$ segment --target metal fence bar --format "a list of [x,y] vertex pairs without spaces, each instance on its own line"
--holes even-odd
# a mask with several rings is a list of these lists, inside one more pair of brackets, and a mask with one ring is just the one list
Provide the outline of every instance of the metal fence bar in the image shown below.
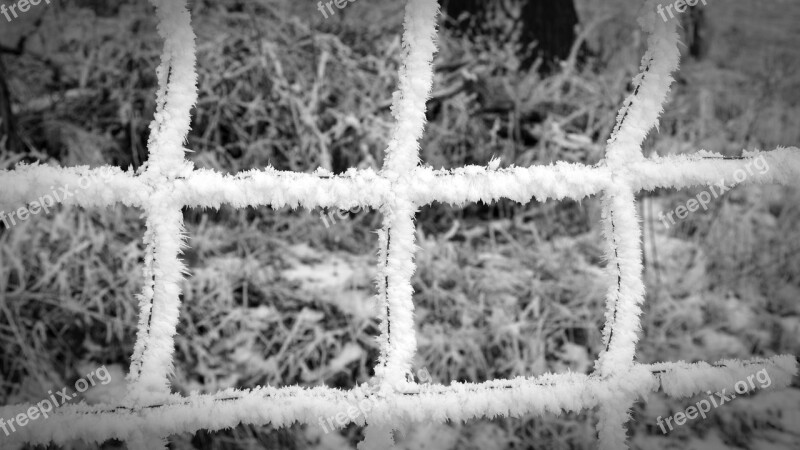
[[[159,81],[158,101],[149,144],[150,158],[143,173],[135,174],[114,168],[64,168],[35,165],[0,172],[0,181],[8,188],[0,192],[0,208],[14,208],[52,195],[54,185],[72,192],[49,200],[50,204],[107,207],[118,203],[143,209],[146,220],[145,288],[140,296],[140,323],[129,375],[129,392],[119,405],[64,405],[44,420],[32,422],[8,436],[0,435],[0,443],[63,443],[75,438],[99,443],[115,437],[135,448],[164,448],[164,437],[175,433],[222,429],[242,424],[286,426],[296,422],[314,423],[342,412],[360,426],[367,422],[366,412],[353,420],[348,411],[369,407],[370,442],[385,442],[393,424],[578,411],[598,407],[601,418],[597,426],[602,449],[625,448],[628,410],[636,399],[661,388],[667,395],[680,397],[726,386],[761,369],[770,371],[773,388],[788,386],[797,372],[797,360],[789,355],[751,361],[723,361],[714,365],[677,363],[643,365],[634,363],[643,291],[640,234],[633,195],[640,190],[754,183],[797,184],[800,179],[800,150],[791,147],[733,158],[708,153],[645,159],[640,149],[645,136],[656,124],[678,62],[675,24],[662,24],[655,16],[655,2],[641,22],[649,37],[641,74],[634,79],[634,91],[621,108],[603,163],[594,166],[560,163],[547,166],[495,169],[471,166],[446,171],[419,167],[418,146],[424,127],[426,101],[431,89],[437,6],[436,0],[408,0],[404,41],[405,56],[393,110],[397,122],[382,171],[352,170],[337,176],[324,172],[305,174],[266,169],[231,175],[196,169],[185,158],[183,144],[190,125],[190,110],[197,100],[194,37],[185,0],[152,0],[159,18],[159,32],[164,38],[164,52],[157,73]],[[361,387],[346,392],[329,388],[269,387],[184,397],[170,393],[169,385],[183,265],[179,257],[184,241],[182,207],[219,207],[224,204],[239,208],[250,206],[339,207],[367,206],[384,212],[384,224],[380,234],[378,293],[381,309],[381,352],[376,371],[380,389]],[[418,207],[436,201],[453,204],[506,198],[519,202],[574,199],[603,194],[603,225],[607,246],[609,283],[604,338],[606,344],[593,375],[567,374],[463,384],[419,386],[407,379],[416,349],[411,281],[414,270],[414,216]],[[1,418],[15,417],[34,405],[0,407]]]

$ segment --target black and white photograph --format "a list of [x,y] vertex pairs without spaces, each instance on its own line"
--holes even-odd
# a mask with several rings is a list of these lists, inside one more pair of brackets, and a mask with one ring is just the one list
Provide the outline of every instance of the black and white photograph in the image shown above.
[[0,0],[0,450],[342,450],[800,450],[800,165],[800,0]]

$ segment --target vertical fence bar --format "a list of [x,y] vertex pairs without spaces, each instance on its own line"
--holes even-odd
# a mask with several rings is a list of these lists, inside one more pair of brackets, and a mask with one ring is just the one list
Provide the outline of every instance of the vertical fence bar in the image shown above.
[[[639,20],[643,30],[648,34],[648,49],[642,59],[640,72],[633,80],[634,90],[625,101],[617,116],[617,123],[608,142],[605,162],[611,171],[611,182],[604,193],[602,214],[603,232],[607,247],[607,269],[610,285],[607,297],[603,335],[605,346],[596,363],[602,377],[622,376],[633,367],[640,326],[641,305],[644,301],[645,288],[642,277],[641,229],[636,209],[634,192],[630,179],[628,165],[643,159],[642,145],[649,131],[656,126],[673,79],[671,74],[679,65],[678,35],[676,29],[676,20],[669,23],[661,20],[657,15],[657,3],[653,0],[644,4],[644,13]],[[599,406],[598,435],[601,449],[627,449],[625,424],[628,419],[628,410],[636,399],[619,392],[620,398],[606,399]]]
[[378,277],[379,293],[382,302],[381,315],[380,359],[375,371],[378,378],[387,386],[402,386],[406,381],[416,349],[416,340],[414,326],[411,278],[414,272],[415,233],[414,218],[417,208],[409,198],[406,186],[414,181],[409,177],[419,163],[418,146],[424,130],[426,105],[433,82],[433,55],[435,51],[436,26],[439,9],[437,0],[409,0],[406,6],[403,45],[403,64],[399,72],[399,89],[395,94],[392,110],[396,122],[388,148],[382,175],[392,183],[393,197],[383,206],[384,222],[380,237],[382,264]]
[[173,180],[191,171],[191,164],[185,160],[183,144],[190,127],[191,109],[197,100],[195,38],[186,0],[152,0],[159,20],[158,31],[165,41],[161,62],[157,70],[159,84],[156,113],[150,127],[151,133],[148,145],[149,157],[143,177],[155,190],[144,210],[147,227],[146,235],[145,286],[140,298],[140,313],[138,333],[128,377],[131,397],[144,402],[170,394],[168,377],[172,371],[172,354],[174,350],[174,338],[179,317],[180,295],[179,283],[185,268],[179,258],[184,236],[181,199],[175,198],[171,185]]
[[150,125],[150,135],[148,146],[147,172],[153,175],[161,175],[172,178],[187,170],[190,166],[184,157],[185,151],[183,145],[191,125],[191,109],[196,103],[198,95],[197,86],[195,36],[191,23],[191,17],[187,7],[187,0],[150,0],[155,7],[159,19],[158,30],[164,41],[164,45],[160,64],[157,69],[157,76],[159,83],[155,115]]
[[601,373],[607,375],[614,371],[623,371],[633,363],[637,333],[640,327],[640,306],[644,299],[644,285],[642,281],[641,242],[641,232],[636,211],[634,192],[628,174],[628,165],[643,158],[642,144],[648,132],[656,126],[673,79],[671,74],[679,65],[678,35],[676,29],[676,21],[666,22],[657,17],[657,2],[650,0],[644,6],[644,13],[639,20],[644,31],[648,33],[648,49],[642,59],[641,72],[633,80],[634,90],[624,103],[618,114],[617,123],[608,142],[605,162],[612,172],[612,182],[604,194],[603,207],[603,230],[607,245],[608,272],[611,284],[607,298],[606,323],[603,331],[606,347],[599,357],[597,364]]
[[608,264],[607,269],[610,285],[607,296],[606,323],[604,330],[604,341],[607,349],[598,358],[598,365],[602,375],[610,375],[615,372],[626,371],[633,363],[640,324],[641,305],[644,300],[645,287],[642,278],[641,228],[638,221],[634,195],[629,185],[620,182],[610,187],[604,195],[602,216],[603,220],[603,232],[606,243]]

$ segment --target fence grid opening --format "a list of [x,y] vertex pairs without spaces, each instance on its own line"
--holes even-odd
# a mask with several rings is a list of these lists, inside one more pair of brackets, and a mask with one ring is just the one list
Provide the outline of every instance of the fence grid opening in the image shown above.
[[[408,0],[405,13],[404,59],[391,112],[396,120],[382,171],[354,170],[335,176],[321,169],[313,173],[284,172],[269,168],[230,175],[195,168],[184,156],[192,109],[197,100],[195,39],[186,0],[153,0],[164,45],[158,76],[157,108],[148,144],[149,160],[139,174],[110,167],[59,167],[24,165],[0,173],[0,206],[24,204],[47,193],[53,183],[83,187],[62,203],[91,207],[107,207],[119,203],[141,209],[146,217],[144,287],[138,298],[140,311],[137,338],[131,360],[126,397],[118,405],[64,405],[44,420],[33,421],[8,436],[0,435],[0,443],[63,443],[76,439],[98,442],[119,438],[131,448],[164,448],[169,434],[234,427],[241,423],[282,427],[298,422],[313,424],[370,400],[370,415],[351,420],[368,427],[359,448],[386,448],[392,444],[392,431],[410,422],[441,422],[485,417],[556,413],[597,408],[600,414],[597,428],[601,449],[627,448],[626,424],[633,402],[655,390],[677,398],[726,389],[761,370],[767,370],[775,387],[786,387],[798,371],[794,355],[744,361],[723,360],[714,364],[677,362],[647,365],[634,362],[645,290],[642,278],[641,230],[634,197],[637,191],[737,182],[795,184],[800,178],[798,148],[780,148],[767,152],[745,152],[737,159],[702,151],[694,155],[644,158],[641,147],[646,135],[656,126],[679,63],[677,21],[660,21],[654,0],[646,3],[640,23],[648,38],[640,73],[633,79],[634,91],[624,102],[608,144],[605,160],[594,166],[561,162],[547,166],[496,168],[469,166],[448,171],[420,167],[418,150],[425,124],[425,106],[432,87],[438,5],[436,0]],[[179,256],[185,245],[182,207],[220,207],[223,203],[235,206],[374,208],[383,213],[376,284],[380,309],[380,351],[374,382],[346,391],[324,387],[264,387],[185,397],[171,393],[169,384],[180,301],[179,284],[186,270]],[[571,373],[447,385],[418,385],[410,375],[416,350],[411,279],[414,269],[416,209],[434,201],[457,204],[506,198],[519,202],[571,199],[578,200],[593,195],[602,195],[602,224],[606,247],[608,286],[603,337],[605,346],[591,375]],[[764,158],[771,170],[739,180],[739,175],[754,158]],[[28,410],[32,405],[0,407],[0,417],[9,418]]]

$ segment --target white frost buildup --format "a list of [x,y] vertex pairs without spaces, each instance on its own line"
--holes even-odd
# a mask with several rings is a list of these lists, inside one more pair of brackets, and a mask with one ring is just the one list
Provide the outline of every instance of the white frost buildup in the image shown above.
[[635,345],[638,339],[640,307],[644,299],[644,285],[642,279],[642,259],[640,243],[641,233],[636,212],[633,193],[625,185],[621,185],[607,191],[603,201],[603,232],[607,246],[606,254],[609,289],[607,296],[606,325],[602,331],[607,350],[601,353],[597,365],[603,375],[627,371],[632,364],[635,353]]
[[162,399],[170,393],[168,377],[172,372],[172,356],[180,303],[178,284],[185,269],[178,256],[183,246],[182,202],[177,201],[175,190],[168,184],[173,178],[190,174],[191,166],[184,158],[183,144],[190,127],[190,112],[197,99],[195,61],[195,38],[186,1],[152,0],[159,18],[158,31],[165,40],[161,63],[157,70],[159,85],[157,108],[151,127],[148,167],[143,176],[147,183],[155,186],[143,207],[147,219],[145,275],[144,291],[139,298],[140,312],[137,337],[128,378],[131,398],[144,404]]
[[180,174],[185,174],[189,166],[185,160],[183,144],[190,128],[191,116],[190,112],[197,100],[197,87],[195,37],[188,8],[185,0],[151,0],[156,9],[159,20],[158,31],[164,41],[161,63],[157,69],[159,88],[157,96],[157,109],[150,127],[151,133],[148,145],[149,154],[148,169],[154,173],[174,177]]
[[184,233],[182,222],[182,210],[164,194],[160,193],[155,198],[161,201],[148,210],[146,259],[144,272],[146,279],[144,290],[139,299],[141,310],[138,335],[128,381],[134,382],[132,396],[142,398],[144,402],[149,397],[159,398],[169,394],[169,384],[167,378],[172,372],[172,357],[180,304],[180,290],[179,286],[185,267],[178,256],[182,249]]
[[410,200],[409,186],[415,181],[411,177],[419,162],[418,145],[424,129],[426,105],[433,82],[433,55],[436,50],[435,40],[437,19],[439,8],[436,0],[409,0],[406,7],[405,30],[403,41],[404,59],[399,75],[399,90],[394,95],[392,110],[396,123],[388,148],[382,175],[392,182],[392,192],[381,209],[384,215],[384,224],[381,237],[381,265],[377,281],[381,297],[381,353],[375,375],[384,383],[383,389],[402,387],[406,382],[416,350],[416,341],[413,318],[414,305],[412,299],[413,290],[410,283],[414,270],[415,235],[414,216],[418,207]]
[[418,153],[419,141],[423,133],[425,122],[426,103],[429,97],[433,82],[433,55],[436,50],[435,38],[439,6],[435,0],[409,0],[406,7],[403,46],[404,59],[399,72],[399,90],[394,93],[392,112],[396,122],[388,148],[384,170],[398,174],[409,173],[416,167],[419,161]]
[[608,164],[613,165],[642,159],[641,145],[649,131],[656,126],[673,79],[671,73],[679,68],[680,56],[678,47],[679,37],[676,29],[678,21],[674,20],[665,22],[656,17],[655,13],[657,4],[656,0],[649,0],[643,8],[645,12],[639,20],[642,30],[649,34],[647,43],[648,47],[641,64],[641,73],[633,79],[634,90],[626,100],[618,114],[616,126],[608,143],[607,154]]
[[[146,218],[144,277],[137,336],[128,377],[130,394],[117,405],[63,405],[46,420],[36,420],[7,437],[0,433],[0,447],[27,442],[34,444],[63,443],[75,439],[98,443],[114,438],[126,441],[131,448],[164,448],[163,437],[178,433],[225,429],[242,424],[289,426],[297,422],[316,424],[319,418],[341,414],[360,425],[368,424],[360,449],[390,448],[393,429],[412,422],[444,423],[485,417],[551,414],[597,408],[600,448],[616,450],[627,447],[626,424],[633,401],[661,388],[667,395],[681,397],[725,389],[763,369],[770,373],[772,389],[788,386],[797,374],[797,360],[790,355],[761,360],[687,364],[682,362],[644,365],[634,362],[644,292],[639,228],[634,193],[646,189],[731,183],[758,158],[769,168],[747,173],[746,183],[797,183],[800,178],[800,149],[787,147],[764,153],[746,153],[741,161],[702,151],[692,155],[644,159],[640,148],[647,133],[656,125],[678,62],[676,22],[658,20],[654,1],[647,3],[640,23],[649,36],[641,72],[634,80],[634,91],[625,101],[609,142],[604,163],[595,166],[561,163],[545,166],[499,168],[497,164],[440,171],[418,166],[418,149],[425,123],[425,104],[431,90],[438,6],[436,0],[409,0],[406,9],[402,67],[392,109],[396,121],[382,172],[352,169],[336,177],[323,169],[309,174],[281,172],[270,167],[229,176],[207,170],[194,170],[184,158],[184,143],[190,124],[190,111],[196,100],[195,43],[185,0],[154,0],[165,48],[158,71],[159,86],[156,116],[151,126],[148,168],[139,175],[113,168],[63,168],[24,164],[11,171],[0,171],[0,212],[9,213],[63,186],[80,186],[73,195],[55,200],[66,205],[102,207],[120,203],[141,208]],[[184,267],[179,257],[183,244],[182,206],[217,208],[224,204],[235,206],[379,208],[385,216],[379,239],[380,353],[375,382],[347,391],[322,387],[255,388],[184,397],[170,393],[169,378],[180,305],[180,284]],[[609,286],[603,335],[606,346],[592,375],[571,373],[510,380],[420,386],[407,379],[416,350],[411,281],[414,270],[414,214],[421,205],[437,201],[455,205],[506,198],[520,202],[583,198],[603,194],[603,221]],[[0,417],[7,419],[28,410],[31,405],[0,406]],[[351,410],[361,407],[368,401],[370,414],[353,416]]]

